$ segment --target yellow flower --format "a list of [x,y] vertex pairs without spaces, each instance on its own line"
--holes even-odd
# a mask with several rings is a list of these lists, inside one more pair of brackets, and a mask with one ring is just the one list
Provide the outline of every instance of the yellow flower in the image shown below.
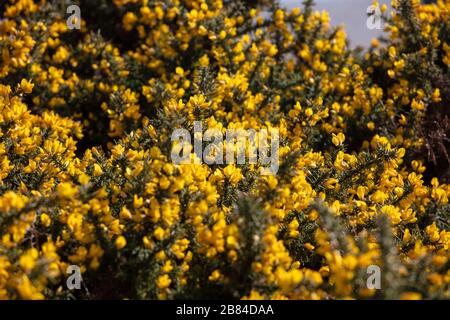
[[224,168],[223,173],[229,180],[232,185],[234,186],[238,185],[237,184],[243,177],[242,173],[240,168],[236,168],[236,166],[231,164]]
[[34,84],[29,81],[25,79],[22,79],[20,84],[20,88],[23,92],[27,94],[31,93],[34,87]]
[[425,230],[427,234],[428,235],[431,242],[435,242],[439,241],[440,237],[439,230],[436,225],[436,223],[433,223],[425,228]]
[[124,15],[123,20],[124,28],[128,31],[132,29],[133,27],[133,26],[137,20],[137,19],[136,15],[132,12],[128,12]]
[[403,243],[408,243],[411,237],[411,234],[409,229],[407,229],[404,231],[403,240],[402,238]]
[[96,177],[100,176],[103,172],[103,171],[100,165],[96,163],[95,165],[94,163],[93,173],[95,177]]
[[221,274],[219,270],[214,270],[209,277],[208,276],[209,281],[214,281],[212,282],[219,280],[221,276]]
[[45,213],[42,213],[40,217],[41,224],[45,227],[49,227],[51,225],[51,221],[52,221],[50,217]]
[[31,248],[33,249],[30,249],[24,254],[20,257],[19,261],[19,265],[27,272],[32,270],[36,264],[36,260],[38,257],[38,252],[35,248]]
[[336,146],[338,146],[342,144],[345,140],[345,135],[341,132],[337,134],[337,135],[333,133],[332,136],[332,143]]
[[164,265],[161,269],[161,272],[166,273],[170,273],[173,269],[173,267],[170,261],[166,261]]
[[78,193],[78,189],[74,186],[68,182],[64,182],[60,184],[59,184],[57,188],[57,191],[60,196],[66,198],[70,198],[74,196]]
[[425,108],[425,106],[423,102],[421,101],[416,101],[414,98],[411,104],[411,106],[413,109],[420,110],[424,110]]
[[171,281],[170,277],[166,274],[159,276],[156,281],[156,286],[160,289],[164,289],[169,287],[172,281]]
[[123,220],[131,219],[132,217],[131,212],[125,207],[127,206],[123,206],[121,209],[119,214],[120,218],[125,219]]
[[370,199],[375,202],[381,204],[382,204],[390,197],[387,194],[379,190],[375,191],[371,196]]
[[436,103],[440,102],[442,99],[441,100],[440,90],[441,89],[437,88],[433,91],[432,97],[432,101]]
[[339,184],[337,179],[333,178],[328,178],[330,179],[325,180],[324,184],[322,184],[326,187],[324,188],[330,189],[334,189],[339,187]]
[[275,56],[278,52],[278,50],[276,46],[275,45],[271,45],[269,48],[268,55],[271,56]]
[[144,236],[142,240],[145,247],[146,248],[150,250],[153,249],[154,245],[152,241],[146,236]]
[[119,250],[123,249],[126,246],[127,242],[125,238],[126,237],[121,236],[117,237],[117,238],[115,242],[115,247]]
[[156,239],[161,241],[162,240],[164,239],[165,233],[164,229],[160,228],[162,227],[158,227],[154,230],[153,234]]
[[176,67],[176,71],[175,69],[176,74],[182,77],[183,77],[185,72],[183,68],[179,67]]
[[395,78],[395,71],[391,69],[387,71],[389,77],[391,78]]
[[358,186],[357,189],[357,195],[360,200],[364,200],[365,198],[365,194],[367,193],[368,189],[367,187],[363,186]]

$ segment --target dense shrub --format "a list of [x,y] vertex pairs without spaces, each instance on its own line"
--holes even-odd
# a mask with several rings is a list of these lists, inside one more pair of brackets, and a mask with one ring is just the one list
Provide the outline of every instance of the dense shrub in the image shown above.
[[[393,0],[394,16],[386,16],[386,38],[363,53],[349,49],[344,29],[331,27],[327,13],[315,11],[312,1],[304,1],[302,8],[286,11],[273,1],[214,0],[151,0],[77,1],[83,17],[80,31],[67,28],[66,4],[60,1],[9,0],[0,7],[0,299],[125,298],[234,298],[313,299],[370,298],[449,298],[450,191],[448,141],[449,69],[449,1],[421,6],[417,0]],[[260,164],[173,164],[171,134],[176,127],[194,130],[194,121],[202,121],[203,129],[216,128],[224,132],[228,128],[280,130],[279,170],[276,175],[260,175]],[[83,278],[82,290],[69,290],[66,285],[68,265],[80,266]],[[381,266],[381,290],[366,288],[367,267],[373,265]]]

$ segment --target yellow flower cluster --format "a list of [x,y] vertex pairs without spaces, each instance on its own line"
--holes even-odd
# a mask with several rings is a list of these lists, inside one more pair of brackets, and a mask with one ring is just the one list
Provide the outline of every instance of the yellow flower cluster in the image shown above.
[[[450,190],[445,139],[439,142],[428,124],[437,115],[448,113],[450,48],[449,29],[450,2],[440,0],[434,5],[421,5],[415,0],[393,0],[395,14],[387,18],[388,45],[376,43],[363,55],[349,49],[343,29],[330,27],[328,13],[315,11],[310,0],[303,7],[289,11],[264,1],[180,0],[99,0],[97,9],[90,0],[78,0],[83,19],[80,31],[67,28],[65,15],[51,1],[12,0],[0,7],[0,299],[113,298],[169,299],[180,298],[313,299],[384,298],[450,298]],[[279,169],[276,175],[261,175],[260,164],[246,163],[207,164],[197,160],[189,164],[175,164],[171,158],[173,129],[184,128],[193,133],[194,121],[201,121],[204,130],[215,129],[225,133],[227,129],[279,130]],[[66,286],[69,265],[79,266],[82,276],[82,290],[71,290]],[[381,289],[367,286],[368,267],[379,266]],[[246,146],[222,144],[235,153]],[[427,165],[443,169],[429,172]],[[430,160],[425,150],[436,152]]]

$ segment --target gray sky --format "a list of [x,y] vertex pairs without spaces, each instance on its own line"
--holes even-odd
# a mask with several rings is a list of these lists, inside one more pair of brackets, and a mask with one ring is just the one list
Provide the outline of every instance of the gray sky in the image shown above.
[[[368,46],[372,38],[376,38],[381,34],[382,30],[370,29],[366,27],[367,15],[366,11],[372,3],[372,0],[315,0],[316,6],[316,10],[325,10],[329,12],[332,25],[340,25],[344,24],[346,33],[352,47],[359,45],[364,46]],[[281,0],[282,4],[289,8],[300,7],[302,6],[302,0]],[[390,3],[390,0],[380,0],[379,3]]]

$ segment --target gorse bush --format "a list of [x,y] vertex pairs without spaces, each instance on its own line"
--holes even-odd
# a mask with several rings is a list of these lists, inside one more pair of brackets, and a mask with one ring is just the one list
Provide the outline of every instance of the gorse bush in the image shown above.
[[[68,29],[65,1],[9,0],[0,5],[0,299],[90,299],[113,298],[166,299],[184,298],[315,299],[372,298],[450,298],[449,161],[450,1],[424,5],[415,0],[393,0],[393,15],[383,14],[386,24],[384,37],[363,53],[349,49],[344,29],[331,27],[327,13],[315,11],[312,1],[304,1],[301,8],[288,11],[271,1],[215,0],[128,0],[72,1],[81,8],[81,29]],[[194,132],[194,121],[201,121],[203,129],[230,129],[279,130],[279,169],[276,175],[261,175],[260,164],[175,164],[171,158],[173,129],[184,128]],[[71,290],[66,284],[71,264],[81,268],[82,284],[80,290]],[[367,287],[368,270],[379,265],[381,289]]]

